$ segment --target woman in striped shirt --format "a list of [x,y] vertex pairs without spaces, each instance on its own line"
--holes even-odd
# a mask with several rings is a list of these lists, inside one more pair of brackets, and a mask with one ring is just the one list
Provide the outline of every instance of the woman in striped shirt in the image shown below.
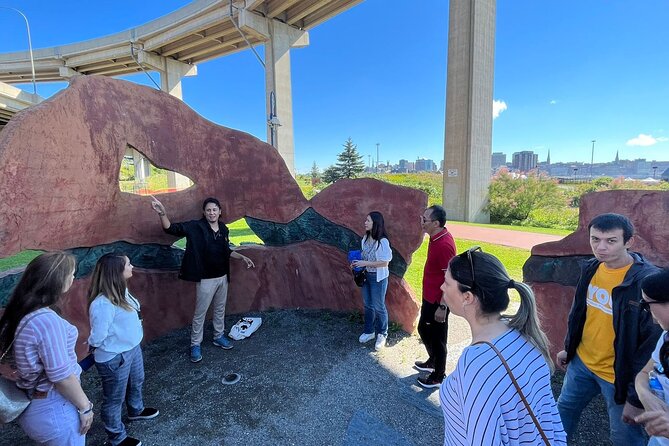
[[26,434],[38,444],[60,446],[84,446],[85,436],[93,421],[92,404],[82,389],[79,379],[81,372],[75,352],[75,345],[78,335],[77,329],[60,316],[58,306],[62,296],[73,283],[76,262],[72,255],[61,252],[53,252],[40,255],[29,263],[11,297],[0,322],[0,350],[4,351],[12,346],[18,374],[17,386],[25,390],[33,400],[17,420]]
[[[490,342],[498,349],[507,362],[546,437],[552,445],[566,445],[566,438],[550,385],[552,363],[548,351],[548,341],[539,324],[533,293],[527,285],[511,280],[501,262],[493,256],[482,252],[478,246],[454,257],[445,273],[445,281],[442,287],[444,302],[453,313],[466,319],[472,331],[472,345],[464,350],[453,373],[446,378],[440,389],[440,399],[445,421],[445,445],[543,445],[545,442],[520,397],[501,360],[490,346],[479,342]],[[516,289],[521,297],[520,308],[514,317],[506,317],[501,314],[509,305],[508,289]]]

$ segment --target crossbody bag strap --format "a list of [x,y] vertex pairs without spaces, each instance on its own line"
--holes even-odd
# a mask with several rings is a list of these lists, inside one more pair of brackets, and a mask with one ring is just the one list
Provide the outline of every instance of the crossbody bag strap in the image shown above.
[[495,345],[487,341],[480,341],[472,345],[485,344],[491,347],[491,348],[496,354],[500,359],[506,370],[506,371],[515,387],[517,392],[525,406],[539,432],[543,440],[547,446],[551,446],[551,445],[544,431],[541,427],[539,422],[531,408],[529,404],[511,370],[511,369],[499,350],[497,349]]

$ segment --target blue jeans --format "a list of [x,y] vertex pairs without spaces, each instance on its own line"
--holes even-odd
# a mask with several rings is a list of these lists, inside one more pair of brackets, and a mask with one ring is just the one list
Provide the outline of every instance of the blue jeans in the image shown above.
[[80,424],[79,415],[75,406],[61,395],[54,387],[48,394],[46,398],[40,399],[33,399],[26,410],[20,415],[17,421],[25,433],[38,444],[49,446],[85,446],[85,435],[79,434]]
[[362,287],[362,293],[364,308],[364,333],[373,333],[387,335],[388,327],[388,315],[385,303],[385,299],[388,283],[388,277],[379,282],[376,279],[376,272],[367,272],[367,279]]
[[645,446],[645,439],[642,427],[638,425],[628,425],[621,420],[624,404],[617,404],[614,400],[615,389],[613,384],[601,379],[586,367],[576,354],[568,365],[560,395],[557,403],[560,416],[570,444],[573,439],[582,410],[600,392],[606,401],[610,427],[610,440],[614,446]]
[[117,355],[109,361],[95,364],[102,381],[103,393],[103,400],[101,410],[101,417],[111,445],[115,446],[122,442],[127,436],[125,427],[121,420],[122,404],[125,399],[129,416],[139,415],[144,409],[142,390],[144,379],[144,368],[142,351],[140,345],[126,352]]

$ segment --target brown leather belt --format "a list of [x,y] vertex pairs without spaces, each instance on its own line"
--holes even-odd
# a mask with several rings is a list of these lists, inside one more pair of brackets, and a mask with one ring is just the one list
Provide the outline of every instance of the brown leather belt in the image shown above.
[[49,392],[47,391],[41,391],[35,390],[32,395],[32,399],[43,399],[47,398]]

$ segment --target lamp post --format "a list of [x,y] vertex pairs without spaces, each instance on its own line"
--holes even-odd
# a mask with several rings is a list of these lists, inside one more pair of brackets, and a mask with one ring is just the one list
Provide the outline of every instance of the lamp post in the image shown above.
[[594,152],[595,144],[596,140],[592,140],[591,162],[590,169],[590,177],[591,181],[593,177],[593,172],[594,156]]
[[276,101],[275,92],[271,90],[270,95],[270,112],[267,123],[270,128],[270,143],[273,147],[277,148],[276,134],[277,130],[281,125],[280,121],[276,114]]
[[33,93],[36,95],[36,87],[35,70],[33,54],[31,39],[30,29],[28,20],[25,14],[19,10],[15,8],[6,6],[0,6],[1,9],[5,9],[12,10],[16,12],[22,16],[25,22],[27,31],[28,38],[29,52],[31,64],[32,74]]

